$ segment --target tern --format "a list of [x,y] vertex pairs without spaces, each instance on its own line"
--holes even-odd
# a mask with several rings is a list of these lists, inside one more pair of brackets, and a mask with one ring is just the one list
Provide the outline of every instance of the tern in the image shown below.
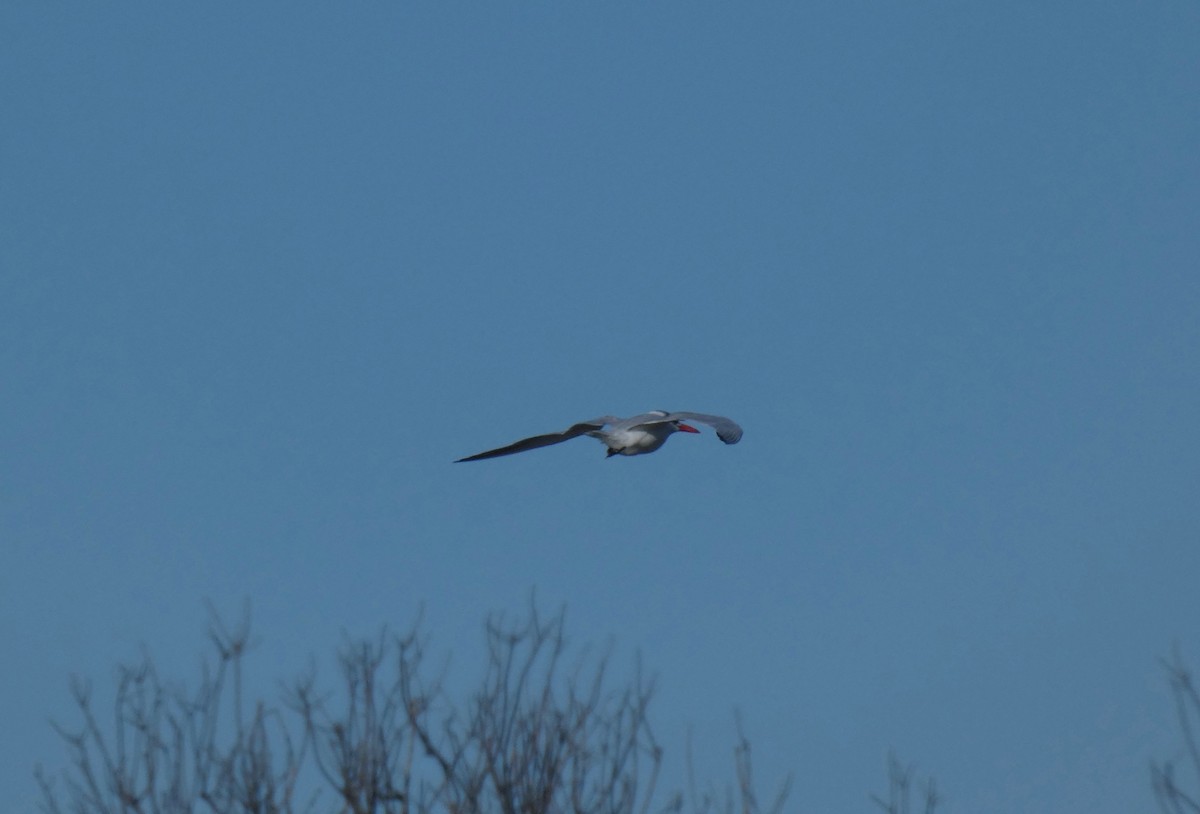
[[697,433],[701,431],[683,422],[690,421],[707,425],[715,430],[718,438],[726,444],[737,444],[743,433],[741,427],[729,418],[690,412],[672,412],[657,410],[627,418],[604,416],[575,424],[563,431],[530,437],[505,446],[459,459],[455,463],[488,459],[522,452],[559,443],[585,435],[598,439],[607,446],[607,457],[618,455],[631,456],[650,453],[659,449],[674,432]]

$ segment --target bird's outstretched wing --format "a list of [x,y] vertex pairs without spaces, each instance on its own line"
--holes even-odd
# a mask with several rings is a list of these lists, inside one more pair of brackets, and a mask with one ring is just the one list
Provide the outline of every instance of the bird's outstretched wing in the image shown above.
[[710,426],[715,430],[718,438],[726,444],[736,444],[742,439],[743,429],[734,421],[725,417],[689,412],[673,412],[666,415],[663,421],[692,421]]
[[454,462],[464,462],[488,459],[522,452],[559,443],[593,432],[601,430],[604,426],[617,420],[610,416],[606,416],[578,423],[561,432],[545,434],[523,439],[503,447],[483,452],[460,459]]

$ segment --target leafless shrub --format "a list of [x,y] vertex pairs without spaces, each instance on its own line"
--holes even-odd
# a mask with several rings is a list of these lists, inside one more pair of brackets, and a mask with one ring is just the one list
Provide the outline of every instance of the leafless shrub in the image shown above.
[[72,769],[66,775],[66,797],[60,800],[51,778],[39,768],[36,775],[43,792],[43,808],[52,814],[68,811],[83,813],[211,811],[274,812],[290,810],[301,756],[279,715],[259,702],[249,716],[244,713],[241,696],[241,665],[249,640],[249,613],[236,630],[227,630],[214,615],[208,634],[217,655],[215,663],[204,665],[199,686],[194,694],[166,688],[148,655],[138,665],[119,668],[112,731],[107,734],[99,722],[88,682],[72,679],[72,697],[84,721],[75,731],[55,725],[67,745]]
[[1184,742],[1183,757],[1151,765],[1152,787],[1161,810],[1170,814],[1200,814],[1200,802],[1195,791],[1190,793],[1181,788],[1178,781],[1177,769],[1181,767],[1193,776],[1193,784],[1200,780],[1200,747],[1197,743],[1195,731],[1196,722],[1200,720],[1200,695],[1197,691],[1190,672],[1185,666],[1177,649],[1168,662],[1165,658],[1162,662],[1167,671],[1178,723]]
[[620,690],[606,689],[604,659],[590,668],[580,665],[559,680],[564,642],[561,616],[543,621],[534,609],[526,622],[508,628],[496,617],[487,622],[488,664],[483,684],[462,713],[444,696],[440,681],[427,682],[423,673],[424,643],[415,631],[407,636],[353,644],[343,650],[340,661],[347,694],[340,708],[318,695],[310,677],[296,685],[291,704],[303,720],[320,773],[351,812],[397,812],[445,810],[463,814],[498,811],[504,814],[538,814],[566,811],[588,814],[631,814],[648,810],[661,758],[645,715],[653,687],[638,674]]
[[736,787],[728,786],[722,790],[711,783],[702,789],[697,787],[692,756],[690,737],[687,749],[687,767],[691,809],[696,814],[781,814],[789,794],[792,780],[790,775],[784,780],[771,803],[764,809],[759,802],[753,779],[750,742],[745,737],[740,714],[735,716],[736,728],[738,739],[733,752],[736,781]]
[[[72,693],[84,722],[78,730],[59,728],[71,755],[62,790],[39,768],[44,810],[50,814],[146,814],[192,812],[220,814],[325,810],[354,814],[648,814],[654,806],[662,754],[646,716],[654,687],[637,666],[631,679],[616,686],[607,680],[607,658],[583,658],[566,665],[562,614],[545,620],[533,607],[526,619],[510,624],[495,616],[486,623],[487,664],[482,683],[466,704],[455,704],[425,666],[425,643],[416,627],[407,635],[346,642],[339,655],[341,679],[337,693],[318,691],[314,672],[292,684],[281,708],[257,701],[249,714],[243,712],[242,667],[249,641],[249,615],[231,632],[214,616],[209,635],[217,656],[192,695],[167,690],[149,658],[120,672],[112,730],[101,725],[86,685],[76,681]],[[760,814],[751,776],[750,752],[739,722],[735,760],[739,806],[743,814]],[[696,814],[734,813],[733,802],[717,810],[708,796],[700,801]],[[787,792],[786,785],[764,814],[780,814]],[[680,811],[683,796],[675,793],[664,808]],[[300,806],[298,788],[317,787]]]
[[888,814],[911,814],[912,810],[914,789],[921,797],[917,805],[922,805],[924,814],[933,814],[940,800],[933,779],[928,779],[922,784],[915,784],[915,767],[905,766],[892,753],[888,760],[889,787],[886,799],[877,795],[872,795],[872,800]]

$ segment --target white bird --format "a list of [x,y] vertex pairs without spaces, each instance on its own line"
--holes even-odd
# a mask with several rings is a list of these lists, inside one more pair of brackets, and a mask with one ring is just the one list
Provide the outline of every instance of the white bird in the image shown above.
[[607,446],[607,457],[620,454],[630,456],[654,452],[662,446],[670,435],[676,432],[699,433],[697,429],[683,422],[688,420],[707,425],[715,429],[718,438],[726,444],[736,444],[743,434],[740,426],[729,418],[688,412],[670,412],[657,410],[623,419],[611,416],[605,416],[574,424],[565,431],[526,438],[504,447],[483,452],[460,459],[454,462],[474,461],[509,455],[559,443],[584,435],[596,438]]

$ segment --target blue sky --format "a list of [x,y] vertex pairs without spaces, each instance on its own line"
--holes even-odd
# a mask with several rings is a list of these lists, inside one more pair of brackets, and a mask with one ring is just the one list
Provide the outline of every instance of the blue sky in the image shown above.
[[[1148,761],[1179,749],[1159,658],[1176,642],[1200,664],[1200,428],[1200,149],[1200,5],[1191,2],[817,3],[404,3],[5,6],[0,20],[0,442],[0,705],[9,736],[0,746],[0,809],[31,809],[34,762],[66,763],[47,719],[72,720],[67,677],[89,675],[101,692],[117,663],[151,651],[171,676],[191,677],[204,647],[205,599],[232,615],[250,598],[261,642],[251,666],[266,692],[317,659],[332,683],[330,656],[342,637],[409,625],[422,606],[435,649],[449,650],[469,681],[487,612],[566,606],[570,639],[640,654],[658,678],[657,733],[676,762],[691,726],[700,770],[726,776],[735,707],[742,711],[764,784],[795,772],[791,811],[871,811],[889,748],[938,778],[951,813],[1148,810]],[[604,413],[629,414],[657,408],[729,414],[747,430],[739,446],[683,435],[652,456],[608,460],[592,440],[466,466],[452,459]],[[675,762],[663,784],[684,782]]]

